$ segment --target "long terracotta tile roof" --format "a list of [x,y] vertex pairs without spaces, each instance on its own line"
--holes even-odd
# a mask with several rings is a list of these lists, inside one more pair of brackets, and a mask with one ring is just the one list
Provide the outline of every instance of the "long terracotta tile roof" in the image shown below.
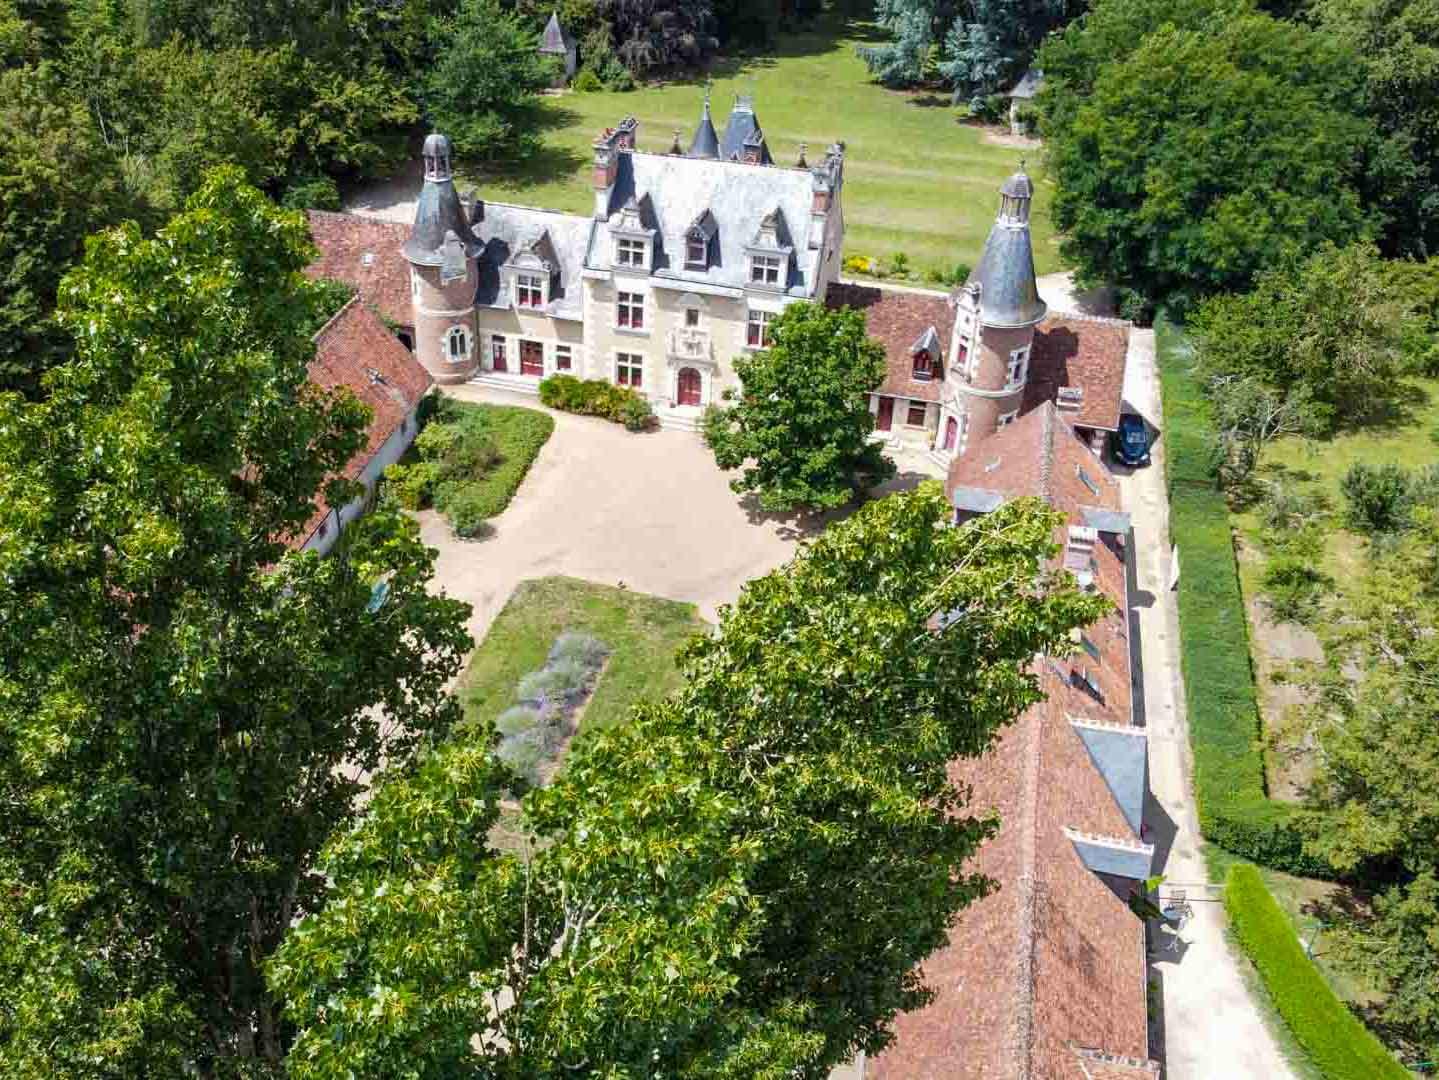
[[947,357],[937,357],[938,367],[935,379],[914,379],[912,348],[929,327],[936,331],[941,352],[948,349],[956,315],[954,306],[947,296],[841,283],[829,285],[825,303],[831,308],[850,307],[865,313],[868,335],[884,345],[888,368],[887,377],[877,393],[934,402],[941,400],[943,362]]
[[[432,377],[357,295],[339,310],[315,336],[316,352],[308,368],[310,382],[324,389],[346,388],[372,410],[365,446],[350,459],[342,473],[347,478],[356,480],[433,384]],[[302,547],[332,508],[320,497],[316,511],[292,546]]]
[[[1071,838],[1078,832],[1124,847],[1138,848],[1141,843],[1072,721],[1132,732],[1125,537],[1101,532],[1092,554],[1093,586],[1113,601],[1116,610],[1085,630],[1073,656],[1039,658],[1035,670],[1046,699],[1023,713],[981,758],[955,761],[949,771],[954,782],[971,787],[974,812],[995,811],[1001,820],[1001,832],[979,852],[975,868],[1001,884],[998,891],[962,912],[947,943],[923,964],[924,977],[937,994],[928,1007],[898,1018],[895,1044],[867,1066],[866,1080],[1013,1080],[1080,1080],[1093,1077],[1127,1080],[1158,1077],[1148,1054],[1144,926],[1124,902],[1132,882],[1088,868]],[[1084,525],[1086,508],[1114,511],[1120,507],[1117,486],[1062,413],[1046,402],[954,462],[946,489],[977,488],[1005,497],[1040,496],[1067,519],[1056,534],[1063,566],[1070,525]],[[1073,675],[1077,664],[1086,670],[1098,693]]]
[[318,258],[305,270],[311,277],[341,280],[356,287],[362,299],[394,323],[407,327],[413,320],[409,266],[400,251],[409,235],[409,227],[403,224],[350,214],[313,210],[308,213],[313,242],[318,250]]

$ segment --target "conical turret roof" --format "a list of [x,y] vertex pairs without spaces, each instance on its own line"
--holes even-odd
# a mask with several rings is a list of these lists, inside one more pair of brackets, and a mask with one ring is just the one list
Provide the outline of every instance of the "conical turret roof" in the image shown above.
[[1002,184],[1000,211],[987,239],[979,264],[970,280],[980,284],[980,320],[986,325],[1002,327],[1028,326],[1039,322],[1047,312],[1047,306],[1039,297],[1034,266],[1029,221],[1029,210],[1033,192],[1032,183],[1022,167]]
[[707,91],[704,102],[702,116],[686,156],[690,158],[715,159],[719,157],[719,139],[712,121],[709,95]]

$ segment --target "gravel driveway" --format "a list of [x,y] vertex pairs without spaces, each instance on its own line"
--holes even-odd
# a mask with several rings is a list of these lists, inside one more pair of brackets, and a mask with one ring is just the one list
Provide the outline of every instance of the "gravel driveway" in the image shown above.
[[[451,595],[475,605],[468,629],[479,642],[515,587],[522,580],[560,574],[696,604],[702,617],[714,622],[719,605],[735,600],[743,583],[784,563],[794,552],[807,524],[746,510],[696,434],[672,431],[631,434],[618,424],[555,412],[556,428],[510,506],[494,522],[494,534],[479,541],[457,540],[437,513],[420,514],[423,540],[439,551],[436,581]],[[536,399],[466,384],[444,391],[463,400],[540,408]]]

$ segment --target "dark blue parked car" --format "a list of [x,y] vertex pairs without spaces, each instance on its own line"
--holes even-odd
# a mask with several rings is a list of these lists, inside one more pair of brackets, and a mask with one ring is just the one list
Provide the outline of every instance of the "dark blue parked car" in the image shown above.
[[1136,413],[1121,414],[1117,431],[1111,437],[1112,452],[1116,460],[1129,467],[1150,464],[1151,435],[1145,420]]

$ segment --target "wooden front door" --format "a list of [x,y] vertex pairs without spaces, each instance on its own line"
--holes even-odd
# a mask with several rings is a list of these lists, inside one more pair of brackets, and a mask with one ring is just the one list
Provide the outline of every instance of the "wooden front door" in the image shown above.
[[698,406],[701,402],[702,382],[700,374],[696,369],[687,367],[681,369],[678,374],[677,400],[680,406]]
[[542,377],[544,373],[543,346],[541,342],[522,340],[520,344],[520,360],[521,374]]
[[957,420],[953,417],[949,417],[946,424],[943,449],[947,451],[953,451],[957,442],[958,426]]
[[894,398],[881,396],[879,400],[876,422],[876,429],[880,431],[891,431],[893,416]]

